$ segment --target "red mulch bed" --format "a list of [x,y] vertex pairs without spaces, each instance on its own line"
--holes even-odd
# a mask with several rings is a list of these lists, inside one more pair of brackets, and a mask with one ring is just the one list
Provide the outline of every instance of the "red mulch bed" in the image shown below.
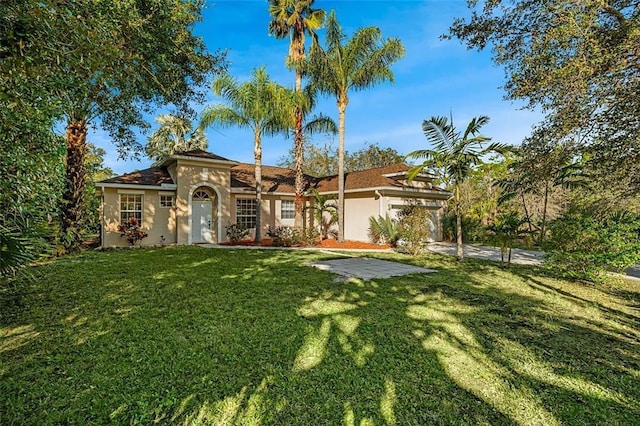
[[[384,245],[354,241],[345,241],[341,243],[333,239],[326,239],[321,242],[319,240],[314,247],[334,249],[350,249],[354,250],[371,249],[387,249],[391,247],[390,245]],[[272,246],[273,240],[269,238],[265,238],[259,243],[257,243],[253,240],[243,240],[235,244],[228,242],[219,243],[220,245],[231,246]]]

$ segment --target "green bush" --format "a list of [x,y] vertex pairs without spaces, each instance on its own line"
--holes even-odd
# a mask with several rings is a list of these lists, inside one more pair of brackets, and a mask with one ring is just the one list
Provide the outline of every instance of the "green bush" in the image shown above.
[[244,225],[232,224],[225,227],[227,237],[231,243],[235,244],[248,236],[251,230]]
[[414,205],[410,205],[402,208],[398,215],[397,231],[399,239],[399,245],[409,253],[414,256],[420,254],[428,242],[430,235],[430,226],[432,221],[431,212],[427,209],[423,207]]
[[383,219],[382,215],[377,218],[371,216],[369,219],[370,226],[368,231],[370,239],[374,243],[380,243],[389,244],[394,247],[396,246],[399,237],[397,229],[397,220],[389,217],[388,212]]
[[604,274],[608,271],[622,271],[628,267],[640,263],[640,217],[628,214],[614,214],[604,219],[598,219],[585,213],[571,212],[557,219],[550,224],[551,237],[546,246],[549,255],[546,260],[547,264],[555,270],[559,271],[565,276],[596,282],[602,281]]
[[[473,219],[463,216],[462,217],[462,227],[463,241],[464,243],[483,242],[487,240],[487,234],[486,230],[478,219]],[[452,210],[442,217],[443,236],[443,240],[446,241],[452,242],[456,241],[457,234],[456,229],[456,218],[454,212]]]

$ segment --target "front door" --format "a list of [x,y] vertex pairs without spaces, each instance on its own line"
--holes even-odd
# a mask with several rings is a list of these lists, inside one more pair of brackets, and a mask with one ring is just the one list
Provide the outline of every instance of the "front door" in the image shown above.
[[192,239],[193,243],[214,243],[214,232],[213,234],[214,225],[212,211],[212,201],[194,201],[192,205]]

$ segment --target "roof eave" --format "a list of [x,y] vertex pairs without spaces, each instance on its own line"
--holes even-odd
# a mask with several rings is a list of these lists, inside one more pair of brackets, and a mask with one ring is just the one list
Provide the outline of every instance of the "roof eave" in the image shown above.
[[160,185],[149,185],[137,184],[117,183],[97,182],[94,186],[101,188],[109,188],[132,189],[165,190],[169,191],[173,190],[173,191],[177,190],[177,185],[165,183]]
[[160,162],[158,166],[160,167],[167,166],[170,162],[175,161],[181,160],[192,161],[204,162],[214,164],[227,165],[230,167],[240,164],[239,162],[231,160],[220,160],[202,157],[191,156],[179,155],[172,155],[167,157]]

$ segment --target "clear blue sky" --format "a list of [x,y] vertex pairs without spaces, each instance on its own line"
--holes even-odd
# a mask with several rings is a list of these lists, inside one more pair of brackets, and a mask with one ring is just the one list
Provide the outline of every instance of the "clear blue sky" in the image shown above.
[[[398,37],[405,46],[406,56],[394,65],[395,84],[384,83],[364,91],[351,93],[346,115],[346,149],[353,152],[369,143],[377,143],[382,147],[391,147],[403,154],[428,146],[421,129],[422,121],[433,116],[453,114],[454,122],[462,129],[473,116],[487,115],[492,119],[482,133],[500,142],[519,144],[531,131],[531,126],[542,118],[539,113],[519,109],[522,104],[503,101],[504,71],[492,63],[489,51],[478,52],[468,50],[456,40],[444,41],[439,38],[447,29],[455,17],[468,16],[465,0],[316,0],[315,6],[328,12],[333,9],[349,37],[360,27],[378,26],[384,37]],[[264,65],[272,79],[293,88],[294,74],[285,68],[285,57],[288,51],[288,39],[276,39],[268,35],[267,25],[270,19],[267,0],[209,0],[202,23],[196,27],[196,33],[202,36],[209,50],[228,49],[229,72],[241,81],[248,79],[253,68]],[[251,131],[231,129],[210,129],[208,133],[209,151],[240,162],[253,162]],[[92,133],[90,141],[107,150],[105,164],[119,174],[149,167],[151,162],[145,159],[139,162],[118,160],[116,150],[105,134],[98,130]],[[263,164],[274,165],[291,147],[292,139],[266,138],[263,142]],[[320,101],[316,110],[337,119],[335,99],[325,98]],[[313,141],[323,143],[327,138],[318,135]],[[222,102],[211,95],[208,101],[212,103]],[[203,105],[195,107],[199,112]],[[146,143],[141,135],[140,142]]]

